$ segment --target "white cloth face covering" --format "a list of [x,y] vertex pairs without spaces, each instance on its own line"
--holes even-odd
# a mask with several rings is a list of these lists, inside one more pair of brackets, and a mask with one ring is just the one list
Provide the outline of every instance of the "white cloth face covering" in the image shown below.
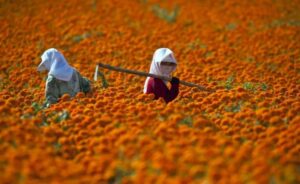
[[[166,48],[158,48],[154,53],[149,73],[162,76],[170,77],[172,72],[174,72],[176,68],[177,64],[177,62],[172,51],[170,49]],[[143,92],[146,93],[147,91],[148,82],[150,78],[151,77],[147,77],[146,82],[145,80],[144,88]],[[173,66],[165,65],[161,65],[161,62],[169,62],[174,64]],[[167,81],[163,81],[166,83],[167,83]]]

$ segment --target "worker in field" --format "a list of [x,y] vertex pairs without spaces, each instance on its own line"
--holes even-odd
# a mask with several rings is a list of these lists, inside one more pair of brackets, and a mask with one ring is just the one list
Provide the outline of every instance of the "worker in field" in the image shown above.
[[165,81],[157,78],[147,77],[147,78],[144,85],[144,93],[148,94],[152,94],[151,93],[155,95],[155,99],[162,97],[165,101],[167,103],[173,100],[178,96],[179,90],[179,79],[175,77],[172,77],[172,74],[175,71],[177,64],[176,60],[173,53],[170,49],[166,48],[159,48],[154,53],[149,73],[153,74],[167,77],[171,77],[172,80],[170,81],[171,85],[170,90],[167,85],[168,81]]
[[82,92],[86,93],[91,90],[90,82],[87,78],[82,77],[78,71],[69,65],[64,57],[60,52],[53,48],[47,50],[43,53],[41,57],[42,61],[38,67],[38,71],[40,72],[44,71],[48,71],[48,76],[46,82],[46,88],[45,93],[46,99],[45,106],[47,107],[54,103],[58,102],[58,100],[63,94],[68,94],[73,98],[78,92]]

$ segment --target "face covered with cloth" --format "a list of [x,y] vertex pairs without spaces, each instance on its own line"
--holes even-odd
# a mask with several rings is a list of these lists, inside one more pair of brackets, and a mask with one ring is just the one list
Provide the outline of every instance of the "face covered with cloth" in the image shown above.
[[[171,89],[168,89],[167,85],[166,85],[168,81],[165,81],[157,78],[147,77],[147,78],[144,85],[144,93],[148,94],[152,93],[155,94],[155,99],[158,99],[160,97],[164,98],[164,99],[167,103],[171,101],[176,98],[179,92],[179,79],[175,77],[172,77],[171,84]],[[161,76],[170,77],[171,77],[171,75],[175,70],[177,66],[177,62],[172,51],[170,49],[166,48],[159,48],[154,53],[149,73]]]

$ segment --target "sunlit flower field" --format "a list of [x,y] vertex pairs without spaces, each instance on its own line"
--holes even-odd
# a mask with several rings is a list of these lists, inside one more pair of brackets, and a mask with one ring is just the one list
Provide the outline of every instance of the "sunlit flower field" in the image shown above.
[[[236,184],[243,183],[292,184],[300,182],[300,0],[222,0],[218,1],[204,0],[55,0],[48,1],[36,0],[0,0],[0,183],[7,184],[18,183],[23,184],[72,183],[108,183],[112,184],[125,183],[152,183],[172,184],[201,183],[205,184],[216,183]],[[93,81],[94,70],[97,63],[103,63],[133,70],[148,72],[154,51],[162,46],[172,49],[179,64],[174,75],[182,80],[199,84],[216,92],[210,93],[181,85],[178,97],[167,105],[162,99],[153,100],[154,95],[143,95],[144,77],[101,69],[109,86],[105,89],[101,80]],[[79,92],[75,98],[65,95],[53,106],[43,109],[46,73],[37,73],[37,67],[41,60],[40,56],[46,49],[55,47],[62,52],[69,63],[92,82],[93,92],[86,94]]]

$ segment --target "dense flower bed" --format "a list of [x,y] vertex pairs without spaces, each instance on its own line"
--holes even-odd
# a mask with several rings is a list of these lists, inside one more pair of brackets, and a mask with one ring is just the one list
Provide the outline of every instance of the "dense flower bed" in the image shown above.
[[[172,1],[132,0],[123,1],[111,0],[54,0],[48,1],[0,0],[0,7],[0,163],[0,183],[268,183],[296,183],[300,181],[300,50],[300,38],[299,1],[270,0],[242,1],[237,0],[217,1],[176,0]],[[162,99],[153,100],[153,95],[146,95],[142,93],[145,78],[106,70],[102,70],[109,84],[109,88],[103,88],[101,82],[93,82],[93,92],[86,95],[81,93],[72,99],[67,95],[63,96],[59,103],[43,110],[40,105],[44,102],[45,74],[41,74],[36,71],[41,55],[45,49],[55,47],[63,53],[70,64],[92,80],[95,64],[100,62],[135,70],[148,71],[153,53],[158,47],[167,47],[173,50],[178,61],[178,66],[175,75],[182,80],[196,83],[217,90],[212,94],[180,85],[180,94],[173,102],[165,104]]]

